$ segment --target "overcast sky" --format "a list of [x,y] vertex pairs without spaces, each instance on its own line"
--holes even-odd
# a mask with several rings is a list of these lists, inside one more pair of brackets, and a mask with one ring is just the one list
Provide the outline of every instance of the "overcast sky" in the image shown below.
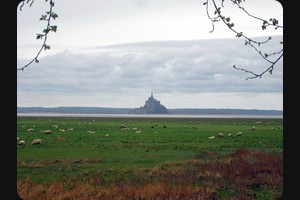
[[[127,108],[141,107],[153,91],[155,98],[168,108],[228,108],[276,110],[283,110],[283,63],[282,59],[276,64],[272,76],[268,73],[261,78],[250,80],[244,80],[250,75],[233,69],[233,65],[251,70],[258,73],[270,66],[252,48],[244,45],[244,40],[236,38],[234,33],[220,23],[215,24],[215,31],[210,33],[212,27],[210,21],[207,17],[205,7],[202,0],[91,0],[83,2],[82,0],[57,0],[52,10],[60,16],[51,23],[58,26],[57,32],[49,34],[47,43],[52,48],[41,53],[38,64],[34,63],[23,71],[17,71],[17,106],[42,106],[46,107],[67,106],[85,106]],[[43,40],[36,40],[36,34],[41,32],[45,27],[45,21],[39,21],[40,16],[48,10],[48,4],[43,0],[35,1],[31,8],[27,4],[21,11],[17,8],[17,60],[18,68],[28,63],[36,54]],[[271,52],[278,51],[283,47],[278,44],[282,39],[282,30],[268,29],[262,32],[261,23],[249,17],[231,4],[225,4],[223,14],[230,17],[235,24],[235,28],[247,35],[264,41],[268,36],[272,36],[271,44],[262,51]],[[281,6],[276,0],[249,0],[244,4],[247,11],[264,19],[276,18],[283,26],[283,11]]]

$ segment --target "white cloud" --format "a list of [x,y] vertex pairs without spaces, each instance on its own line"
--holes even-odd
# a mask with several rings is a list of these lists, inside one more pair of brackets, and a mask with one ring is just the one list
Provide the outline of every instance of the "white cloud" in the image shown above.
[[[66,51],[53,55],[45,56],[39,63],[32,66],[25,71],[18,74],[18,96],[22,96],[18,101],[18,105],[28,105],[25,100],[29,98],[32,104],[44,106],[57,105],[70,105],[74,106],[85,105],[101,106],[136,107],[141,105],[137,102],[144,101],[143,96],[149,94],[151,90],[162,95],[174,95],[167,99],[166,106],[179,107],[217,107],[223,106],[234,107],[238,105],[245,107],[259,106],[258,101],[265,102],[265,106],[276,105],[277,110],[282,108],[282,100],[269,98],[270,96],[281,98],[283,90],[282,73],[282,62],[277,65],[274,75],[267,74],[261,79],[244,81],[246,74],[233,69],[232,64],[235,63],[246,68],[253,65],[255,70],[263,71],[268,63],[263,63],[260,57],[253,60],[255,52],[249,53],[247,47],[241,46],[240,40],[215,40],[151,42],[122,45],[103,48],[95,49],[91,52],[77,53]],[[203,94],[206,100],[199,103],[198,98],[203,99]],[[236,102],[238,101],[249,102],[249,105]],[[264,94],[269,101],[261,100]],[[274,40],[278,40],[282,37],[274,37]],[[272,104],[267,101],[277,102]],[[207,45],[210,48],[202,48]],[[213,100],[209,100],[209,94]],[[249,94],[248,98],[244,94]],[[221,99],[216,97],[221,95]],[[49,98],[45,99],[46,94]],[[70,97],[74,100],[69,101]]]

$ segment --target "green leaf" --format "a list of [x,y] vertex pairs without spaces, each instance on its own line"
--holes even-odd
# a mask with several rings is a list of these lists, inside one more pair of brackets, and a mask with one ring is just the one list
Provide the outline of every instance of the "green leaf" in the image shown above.
[[44,45],[44,50],[50,49],[50,46],[45,44]]
[[36,40],[37,39],[42,39],[43,35],[41,34],[37,34]]
[[57,26],[51,26],[51,31],[52,31],[56,32],[57,30]]
[[265,30],[266,28],[266,26],[264,25],[262,25],[262,30]]
[[275,19],[274,18],[272,22],[274,26],[277,25],[278,25],[278,20]]
[[50,30],[49,29],[49,28],[45,29],[42,31],[47,34]]
[[236,37],[240,37],[244,34],[241,32],[239,33],[237,33]]
[[234,23],[229,23],[227,24],[229,28],[232,28],[234,25]]
[[230,18],[228,17],[225,19],[228,23],[230,20]]
[[51,16],[54,20],[59,17],[58,16],[56,13],[52,12]]
[[46,15],[42,15],[40,19],[41,20],[46,20]]
[[39,63],[39,61],[36,57],[35,62],[38,63]]

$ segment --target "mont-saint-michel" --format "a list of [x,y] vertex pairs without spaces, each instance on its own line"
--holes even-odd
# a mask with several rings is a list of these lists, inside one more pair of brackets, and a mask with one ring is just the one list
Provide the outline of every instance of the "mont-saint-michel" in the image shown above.
[[145,105],[138,108],[134,109],[129,113],[131,114],[169,114],[169,112],[167,108],[163,105],[158,100],[153,97],[153,92],[151,92],[151,96],[145,101]]

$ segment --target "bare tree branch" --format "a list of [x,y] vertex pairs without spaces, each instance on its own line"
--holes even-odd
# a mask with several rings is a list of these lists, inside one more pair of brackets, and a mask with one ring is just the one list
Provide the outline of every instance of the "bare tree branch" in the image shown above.
[[[55,1],[51,0],[49,2],[50,8],[49,6],[49,11],[46,12],[46,15],[42,15],[40,19],[40,20],[44,20],[48,22],[47,23],[46,27],[43,31],[43,33],[38,33],[36,39],[43,39],[43,42],[41,47],[34,58],[24,66],[19,68],[16,69],[22,71],[34,62],[38,63],[39,62],[38,58],[43,49],[44,50],[50,49],[50,46],[46,44],[48,33],[49,35],[50,31],[56,32],[57,30],[57,26],[51,25],[51,20],[53,17],[54,21],[58,16],[57,14],[53,12],[54,2]],[[30,7],[33,4],[34,0],[27,0],[26,3],[30,3]],[[25,0],[24,0],[20,6],[20,10],[21,10],[25,3]],[[46,0],[47,3],[48,0]]]
[[[224,8],[224,1],[226,0],[221,0],[221,4],[219,7],[214,0],[207,0],[202,4],[206,5],[206,12],[208,17],[212,23],[212,29],[210,32],[214,32],[214,23],[217,22],[222,21],[230,30],[236,34],[236,37],[245,39],[245,45],[251,46],[262,58],[262,59],[271,64],[270,66],[260,73],[255,73],[251,71],[247,70],[243,68],[237,68],[234,64],[233,68],[239,70],[252,74],[253,76],[246,78],[246,80],[251,79],[257,78],[261,78],[266,72],[270,72],[271,75],[275,65],[283,56],[283,49],[277,52],[269,53],[262,52],[259,48],[263,45],[268,43],[272,38],[270,37],[263,41],[254,40],[247,36],[243,34],[243,32],[238,31],[234,28],[234,24],[231,20],[230,17],[226,17],[221,14],[221,9]],[[279,25],[278,20],[274,18],[270,18],[268,21],[261,18],[253,15],[248,12],[245,8],[241,6],[242,1],[246,0],[229,0],[250,17],[262,22],[262,31],[266,29],[267,27],[272,26],[275,30],[279,28],[283,28],[283,26]],[[207,5],[211,2],[215,10],[214,15],[216,15],[215,17],[211,17],[209,13],[209,6]],[[271,56],[279,56],[273,61],[267,58]],[[283,44],[283,42],[280,43]]]

